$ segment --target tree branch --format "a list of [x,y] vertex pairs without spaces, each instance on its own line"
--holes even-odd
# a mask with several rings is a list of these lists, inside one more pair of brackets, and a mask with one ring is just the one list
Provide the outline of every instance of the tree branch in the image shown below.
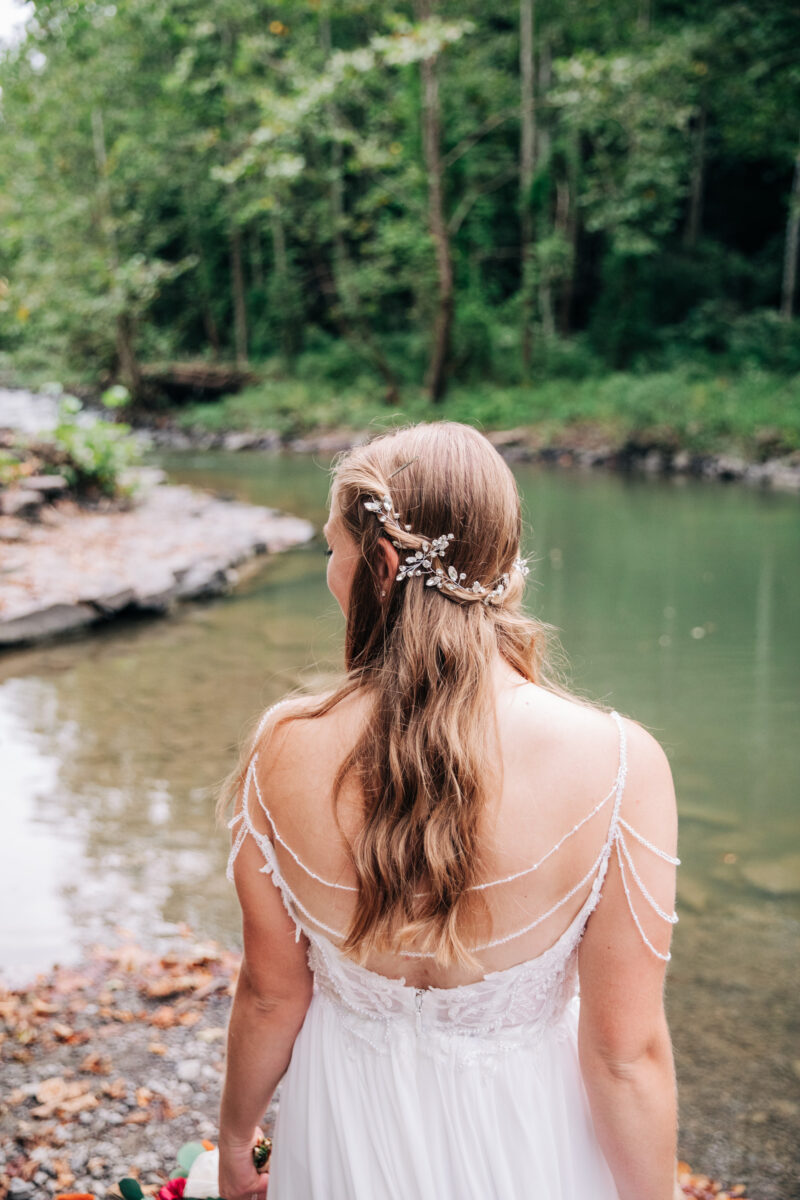
[[460,227],[472,206],[482,196],[497,190],[508,182],[518,177],[518,171],[516,166],[507,170],[486,186],[464,196],[448,222],[448,233],[453,237]]

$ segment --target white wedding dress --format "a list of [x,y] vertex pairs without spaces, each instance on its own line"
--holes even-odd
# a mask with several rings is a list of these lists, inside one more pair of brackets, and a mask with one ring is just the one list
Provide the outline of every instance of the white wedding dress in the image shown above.
[[[337,888],[309,870],[281,837],[264,802],[250,762],[227,873],[247,835],[253,836],[298,931],[309,939],[308,960],[314,976],[313,997],[282,1082],[269,1187],[270,1200],[618,1200],[617,1188],[596,1138],[577,1054],[578,1005],[577,951],[586,924],[599,899],[610,856],[616,852],[632,917],[651,951],[665,959],[648,940],[633,903],[631,886],[664,921],[677,921],[658,906],[637,871],[626,834],[647,851],[673,864],[679,862],[641,837],[619,813],[626,775],[626,742],[622,718],[613,711],[619,732],[619,767],[612,789],[538,863],[490,886],[508,883],[535,870],[608,804],[612,811],[605,839],[590,872],[545,913],[483,948],[513,941],[550,916],[593,879],[586,901],[555,942],[539,955],[461,987],[416,989],[357,965],[336,949],[343,934],[313,915],[286,883],[277,855],[286,853],[317,882]],[[272,830],[272,839],[257,829],[249,807],[254,794]]]

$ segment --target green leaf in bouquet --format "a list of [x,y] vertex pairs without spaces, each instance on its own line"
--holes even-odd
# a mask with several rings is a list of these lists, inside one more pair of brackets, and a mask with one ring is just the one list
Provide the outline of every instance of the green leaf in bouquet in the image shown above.
[[186,1170],[180,1166],[176,1166],[169,1175],[169,1179],[184,1178],[187,1174],[187,1170]]
[[177,1158],[178,1165],[183,1169],[183,1172],[187,1174],[198,1155],[204,1151],[203,1145],[199,1142],[192,1141],[184,1144],[178,1151]]
[[138,1181],[130,1177],[126,1177],[121,1180],[118,1185],[121,1194],[124,1200],[143,1200],[144,1193]]

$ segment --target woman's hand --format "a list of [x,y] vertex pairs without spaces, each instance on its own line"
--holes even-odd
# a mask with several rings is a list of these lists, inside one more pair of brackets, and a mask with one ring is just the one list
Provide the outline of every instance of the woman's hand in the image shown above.
[[253,1146],[263,1135],[261,1129],[256,1127],[250,1142],[246,1145],[220,1141],[219,1148],[219,1195],[227,1200],[260,1200],[267,1195],[269,1172],[259,1174],[256,1170],[252,1156]]

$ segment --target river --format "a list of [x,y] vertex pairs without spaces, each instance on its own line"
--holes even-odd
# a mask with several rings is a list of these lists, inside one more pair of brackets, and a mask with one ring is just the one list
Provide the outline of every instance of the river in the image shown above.
[[[636,717],[663,743],[672,764],[681,815],[679,909],[666,995],[676,1051],[682,1119],[680,1151],[693,1164],[749,1183],[754,1200],[799,1200],[800,1082],[798,932],[800,928],[800,622],[800,510],[795,497],[685,479],[670,481],[520,466],[516,471],[524,500],[531,563],[529,607],[560,628],[577,688]],[[118,623],[87,639],[5,654],[0,660],[0,749],[3,759],[4,838],[0,839],[0,903],[6,916],[0,936],[0,966],[9,981],[79,956],[82,945],[124,928],[146,944],[171,942],[186,922],[197,933],[229,943],[238,941],[237,905],[224,877],[225,837],[210,822],[211,799],[246,720],[293,684],[324,679],[340,662],[342,623],[325,586],[325,562],[320,541],[275,558],[222,602],[189,604],[167,620]],[[172,478],[274,505],[323,523],[328,482],[325,464],[308,457],[206,453],[157,456]]]

